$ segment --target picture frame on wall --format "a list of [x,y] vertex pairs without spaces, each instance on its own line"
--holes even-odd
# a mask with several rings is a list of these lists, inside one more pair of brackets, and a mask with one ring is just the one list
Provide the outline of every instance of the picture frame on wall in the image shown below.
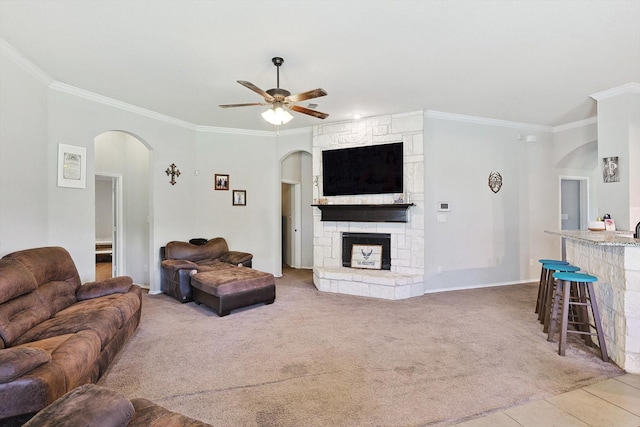
[[86,188],[86,148],[64,144],[58,144],[58,187],[78,188],[82,189]]
[[233,206],[245,206],[246,204],[246,190],[233,190],[232,200],[233,202]]
[[214,186],[215,190],[229,190],[229,175],[227,174],[215,174],[214,179]]
[[606,157],[602,159],[603,182],[608,183],[619,182],[620,180],[618,167],[619,165],[619,161],[617,156],[613,157]]

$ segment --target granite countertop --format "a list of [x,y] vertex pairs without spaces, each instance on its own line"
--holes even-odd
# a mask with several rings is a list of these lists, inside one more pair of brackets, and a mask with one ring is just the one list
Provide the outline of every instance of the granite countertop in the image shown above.
[[545,231],[545,233],[552,234],[571,239],[599,245],[620,246],[625,246],[640,247],[640,239],[633,238],[633,232],[629,231],[597,231],[575,230],[562,230],[560,231]]

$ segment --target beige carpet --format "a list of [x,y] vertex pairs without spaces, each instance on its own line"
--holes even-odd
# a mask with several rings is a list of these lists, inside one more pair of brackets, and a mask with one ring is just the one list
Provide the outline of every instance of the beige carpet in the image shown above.
[[557,343],[548,343],[533,311],[538,284],[519,285],[432,294],[406,300],[390,301],[318,292],[312,284],[310,270],[286,270],[283,278],[277,280],[277,299],[271,306],[257,305],[220,318],[203,305],[182,304],[164,295],[144,295],[142,324],[98,384],[118,390],[129,397],[143,397],[181,413],[218,426],[414,426],[447,425],[487,413],[572,390],[623,373],[619,368],[598,358],[598,351],[571,339],[565,358],[557,354]]

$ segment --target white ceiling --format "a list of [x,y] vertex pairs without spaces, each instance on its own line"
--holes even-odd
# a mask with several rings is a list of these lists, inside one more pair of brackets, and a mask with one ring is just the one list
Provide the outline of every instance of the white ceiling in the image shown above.
[[197,125],[258,130],[274,130],[259,117],[265,107],[222,109],[217,104],[259,102],[260,96],[235,82],[246,79],[265,90],[276,86],[276,70],[270,58],[281,55],[285,61],[280,71],[280,86],[296,93],[322,87],[329,95],[302,103],[318,103],[317,109],[331,115],[324,121],[298,114],[283,130],[348,119],[357,112],[363,116],[429,110],[550,126],[565,124],[596,116],[596,103],[588,95],[640,80],[640,1],[450,0],[298,0],[294,1],[170,0],[101,1],[97,0],[0,0],[0,37],[57,81]]

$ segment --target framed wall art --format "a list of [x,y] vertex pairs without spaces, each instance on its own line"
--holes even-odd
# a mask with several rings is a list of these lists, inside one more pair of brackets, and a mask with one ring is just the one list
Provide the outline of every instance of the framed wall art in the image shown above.
[[58,144],[58,180],[57,184],[59,187],[82,188],[86,188],[86,148],[64,144]]
[[604,183],[608,183],[619,182],[620,179],[618,167],[619,163],[617,155],[614,157],[606,157],[602,159],[602,163],[603,181]]
[[215,190],[229,190],[229,175],[225,174],[215,174],[214,181],[214,186]]
[[233,190],[233,205],[236,206],[245,206],[246,204],[246,191],[244,190]]

